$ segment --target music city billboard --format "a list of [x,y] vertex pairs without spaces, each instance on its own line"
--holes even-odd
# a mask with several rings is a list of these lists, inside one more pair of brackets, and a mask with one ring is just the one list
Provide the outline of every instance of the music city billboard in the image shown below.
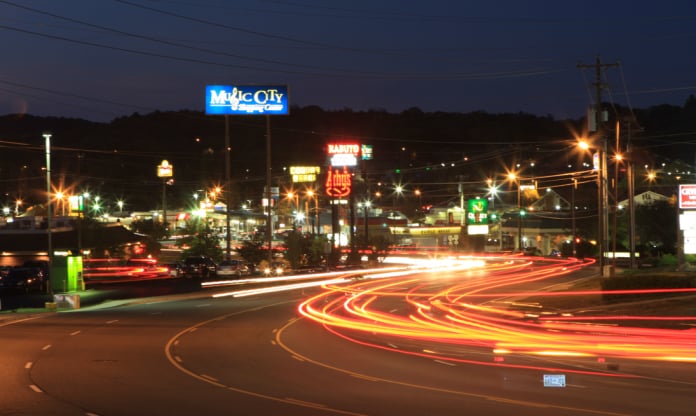
[[276,85],[268,86],[248,85],[244,86],[208,85],[206,88],[206,98],[205,113],[209,115],[285,115],[289,114],[289,109],[288,90],[287,86]]

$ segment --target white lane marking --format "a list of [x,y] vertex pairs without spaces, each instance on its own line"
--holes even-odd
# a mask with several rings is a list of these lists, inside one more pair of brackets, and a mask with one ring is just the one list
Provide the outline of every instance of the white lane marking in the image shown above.
[[33,391],[39,393],[43,393],[43,391],[37,386],[32,384],[32,385],[29,386]]
[[42,349],[44,351],[49,349],[53,346],[50,344],[45,345]]
[[81,332],[82,331],[79,330],[75,331],[69,334],[72,336],[74,336],[80,334]]
[[33,362],[28,362],[26,363],[24,368],[27,369],[31,369],[33,365]]

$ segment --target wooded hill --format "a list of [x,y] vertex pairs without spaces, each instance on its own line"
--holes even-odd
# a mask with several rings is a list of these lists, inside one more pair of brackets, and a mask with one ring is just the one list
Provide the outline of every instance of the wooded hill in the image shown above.
[[[527,177],[559,173],[578,168],[583,160],[573,149],[573,133],[582,134],[585,120],[562,120],[522,113],[510,114],[424,112],[415,108],[396,114],[376,110],[360,112],[349,110],[327,111],[315,106],[292,108],[290,115],[272,117],[270,121],[273,186],[291,187],[287,167],[301,165],[326,166],[325,148],[328,142],[347,141],[373,145],[374,159],[364,165],[370,184],[409,183],[431,188],[429,196],[435,202],[445,202],[457,194],[457,185],[462,182],[470,193],[479,192],[487,177],[503,180],[505,172],[518,164]],[[156,209],[161,203],[162,182],[157,176],[157,166],[165,158],[174,166],[174,184],[167,188],[171,206],[185,207],[191,204],[193,192],[224,184],[225,170],[225,118],[189,111],[126,115],[104,124],[84,120],[24,115],[0,116],[0,184],[5,204],[13,205],[16,198],[40,202],[45,199],[45,156],[43,131],[51,131],[52,180],[56,187],[73,187],[99,194],[113,201],[123,197],[129,210]],[[625,108],[611,108],[608,141],[613,148],[615,119],[622,120],[621,137],[622,151],[630,137],[635,165],[663,168],[662,163],[678,163],[686,177],[694,170],[689,168],[694,159],[693,143],[696,136],[696,98],[690,96],[682,106],[661,105],[632,112]],[[265,185],[266,159],[266,119],[258,116],[229,117],[231,169],[233,200],[240,204],[247,200],[258,203]]]

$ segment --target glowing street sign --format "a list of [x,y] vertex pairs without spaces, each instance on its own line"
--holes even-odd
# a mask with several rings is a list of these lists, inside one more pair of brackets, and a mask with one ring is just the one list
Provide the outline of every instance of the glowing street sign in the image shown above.
[[371,145],[368,145],[364,144],[362,145],[361,146],[361,159],[364,160],[372,160],[373,158],[373,149]]
[[335,167],[350,166],[357,166],[359,157],[361,152],[361,146],[356,143],[330,143],[327,147],[327,153],[331,156],[330,161],[330,165]]
[[289,114],[288,91],[287,86],[233,86],[211,85],[206,87],[206,96],[205,113],[211,115],[285,115]]
[[337,154],[331,157],[331,166],[337,167],[348,166],[357,166],[357,159],[355,155],[349,154]]
[[163,178],[167,177],[166,178],[174,176],[173,175],[173,165],[170,164],[167,160],[163,160],[159,166],[158,164],[157,176]]
[[318,174],[320,174],[320,166],[290,166],[290,173],[292,177],[292,182],[295,183],[311,182],[315,182]]
[[351,154],[357,157],[360,153],[360,145],[355,143],[331,143],[333,144],[328,144],[327,153],[331,155],[340,154]]
[[78,196],[74,195],[68,197],[69,206],[71,212],[82,212],[84,209],[84,199],[82,195]]
[[471,225],[475,225],[488,224],[488,199],[468,199],[467,220],[467,224]]

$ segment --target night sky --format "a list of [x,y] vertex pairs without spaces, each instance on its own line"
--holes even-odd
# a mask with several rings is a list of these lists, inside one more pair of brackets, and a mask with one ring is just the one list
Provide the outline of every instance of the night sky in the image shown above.
[[638,109],[661,104],[682,105],[690,94],[696,94],[696,1],[559,1],[355,0],[348,2],[317,0],[242,1],[208,0],[0,0],[0,115],[12,113],[83,118],[96,121],[107,121],[136,112],[191,110],[203,111],[205,84],[287,84],[290,90],[290,105],[317,105],[327,110],[353,109],[357,111],[380,109],[396,113],[415,106],[425,111],[469,112],[481,110],[491,113],[522,112],[559,118],[580,118],[594,98],[594,69],[578,69],[578,64],[593,65],[598,55],[603,63],[621,63],[603,71],[604,100]]

